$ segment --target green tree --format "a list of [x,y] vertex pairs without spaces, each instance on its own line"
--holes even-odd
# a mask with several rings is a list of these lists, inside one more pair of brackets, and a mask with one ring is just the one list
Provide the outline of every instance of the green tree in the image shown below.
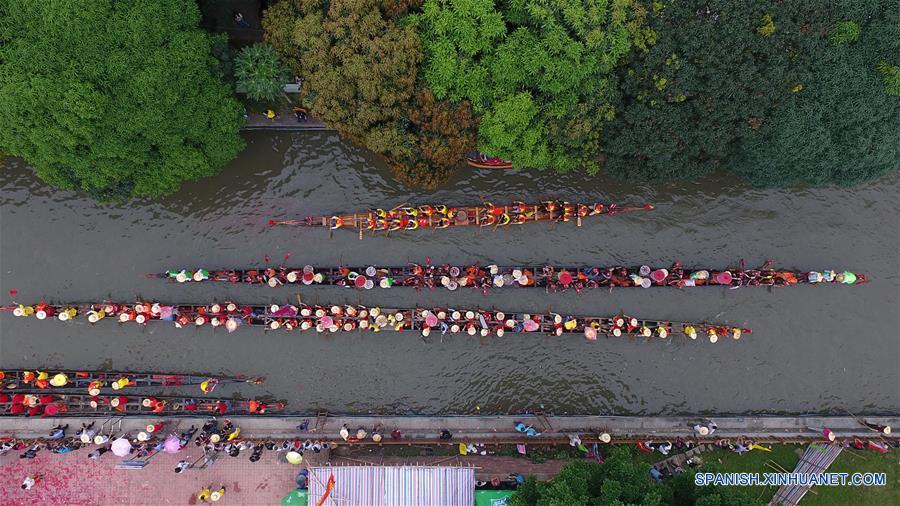
[[282,1],[266,11],[263,20],[267,40],[304,80],[300,98],[313,115],[355,142],[373,151],[390,157],[407,156],[415,139],[399,123],[407,117],[407,107],[415,93],[415,84],[422,53],[414,27],[399,25],[382,14],[377,0],[335,0],[326,4],[312,0]]
[[467,151],[474,149],[477,124],[468,102],[450,103],[417,86],[422,50],[415,27],[396,18],[418,3],[414,0],[382,2],[375,0],[335,0],[326,4],[311,0],[282,1],[266,11],[263,21],[266,37],[293,71],[304,78],[300,98],[315,117],[320,118],[346,138],[383,156],[401,181],[432,189],[445,180],[453,166],[462,161]]
[[514,0],[500,4],[490,0],[426,0],[421,13],[410,17],[418,28],[425,49],[424,78],[437,97],[455,100],[470,99],[476,112],[484,114],[479,131],[479,150],[510,159],[519,167],[552,168],[563,172],[580,166],[591,172],[596,171],[603,124],[613,117],[612,103],[616,82],[613,70],[628,52],[639,25],[635,24],[631,0]]
[[288,73],[281,63],[275,50],[271,45],[262,43],[244,47],[238,54],[234,62],[234,70],[237,83],[244,91],[251,100],[269,103],[274,102],[283,96],[283,87],[288,78]]
[[661,482],[654,482],[649,475],[650,464],[638,460],[632,447],[613,447],[603,464],[587,461],[580,461],[566,465],[556,477],[546,482],[538,482],[531,476],[516,491],[510,501],[510,506],[568,506],[608,504],[618,505],[631,504],[654,505],[669,504],[673,505],[732,506],[753,506],[762,504],[756,497],[736,487],[695,486],[693,471],[678,474]]
[[672,495],[671,490],[652,481],[649,475],[650,465],[636,460],[630,448],[616,447],[610,449],[608,457],[603,464],[586,461],[575,462],[567,465],[556,477],[547,482],[536,482],[527,480],[525,485],[516,491],[509,503],[513,506],[569,506],[601,504],[637,504],[652,505],[665,504],[671,501]]
[[197,27],[201,16],[195,2],[189,0],[119,1],[60,0],[53,2],[5,0],[0,8],[0,133],[0,144],[12,155],[24,157],[35,169],[40,177],[54,186],[84,191],[101,200],[160,195],[176,191],[183,181],[213,175],[244,146],[238,133],[243,120],[242,108],[217,76],[219,63],[211,55],[211,37]]
[[[857,183],[897,169],[900,101],[886,93],[878,67],[880,61],[894,62],[900,53],[897,16],[887,0],[878,0],[865,7],[850,1],[834,2],[825,7],[814,1],[748,3],[734,0],[719,2],[708,11],[678,2],[668,3],[647,18],[658,38],[648,51],[632,51],[627,67],[621,70],[621,101],[616,104],[616,117],[607,127],[604,143],[606,172],[635,181],[664,181],[695,178],[715,170],[730,170],[756,185]],[[829,40],[829,30],[845,19],[860,20],[859,40],[836,45]],[[763,16],[768,13],[777,29],[760,33],[757,29]]]

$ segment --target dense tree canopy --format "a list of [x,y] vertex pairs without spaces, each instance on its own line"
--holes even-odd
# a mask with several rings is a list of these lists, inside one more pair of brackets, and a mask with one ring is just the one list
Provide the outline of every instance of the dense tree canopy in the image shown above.
[[382,2],[375,0],[334,0],[326,4],[312,0],[292,0],[279,3],[266,11],[263,21],[266,37],[296,74],[302,76],[301,99],[310,112],[355,142],[386,157],[400,179],[427,187],[436,185],[449,168],[462,160],[466,151],[474,146],[474,120],[467,104],[455,106],[434,99],[432,95],[416,86],[422,53],[418,35],[412,25],[398,22],[396,18],[415,2]]
[[689,2],[658,3],[648,22],[658,37],[648,51],[633,51],[629,63],[622,68],[622,100],[603,140],[609,173],[637,181],[662,181],[695,177],[717,169],[730,170],[757,185],[856,183],[898,169],[900,100],[889,94],[881,65],[895,64],[900,50],[900,24],[897,11],[888,0],[878,0],[864,5],[847,0],[826,5],[810,0],[796,2],[723,0],[700,8]]
[[0,146],[11,154],[25,158],[48,183],[65,188],[83,190],[100,199],[119,199],[140,196],[156,196],[177,190],[183,181],[214,174],[241,150],[242,108],[216,74],[218,63],[211,55],[211,36],[198,28],[200,13],[192,0],[62,0],[51,2],[5,0],[0,8],[0,127]]
[[652,505],[675,504],[713,506],[751,506],[760,504],[757,499],[734,487],[695,486],[692,472],[685,472],[659,483],[653,481],[649,474],[650,465],[635,459],[631,448],[615,447],[610,449],[608,458],[601,464],[590,461],[575,462],[567,465],[555,478],[546,482],[539,482],[530,477],[518,488],[510,501],[510,506],[574,506],[630,504]]
[[412,16],[421,36],[425,52],[424,79],[437,97],[454,100],[470,99],[477,113],[483,113],[478,141],[481,151],[513,160],[520,167],[553,168],[564,172],[580,166],[595,172],[603,123],[613,116],[611,104],[616,88],[613,69],[627,53],[640,31],[634,20],[631,0],[514,0],[502,3],[491,0],[426,0],[421,13]]

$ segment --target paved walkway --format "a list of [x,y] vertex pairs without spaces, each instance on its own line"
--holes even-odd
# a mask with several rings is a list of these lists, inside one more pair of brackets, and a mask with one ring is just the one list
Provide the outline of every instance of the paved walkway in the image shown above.
[[[86,448],[60,455],[41,451],[35,459],[20,459],[17,451],[0,457],[0,506],[15,506],[30,504],[61,506],[76,505],[141,505],[196,504],[196,494],[206,485],[226,485],[226,495],[216,504],[223,505],[277,505],[286,494],[295,488],[295,479],[300,467],[284,463],[276,463],[275,452],[265,452],[259,462],[250,463],[246,451],[234,458],[223,455],[209,468],[202,470],[190,469],[180,474],[174,472],[176,464],[183,458],[192,462],[203,454],[199,448],[192,446],[178,454],[160,454],[153,456],[145,468],[137,470],[116,469],[116,465],[121,459],[108,452],[96,461],[86,457],[91,450]],[[28,492],[20,487],[27,475],[44,474],[43,478]]]
[[[524,414],[489,416],[330,416],[318,418],[314,416],[245,416],[231,417],[247,438],[290,438],[332,440],[344,445],[338,434],[345,423],[352,432],[361,427],[369,430],[377,424],[382,424],[386,435],[396,428],[402,430],[403,438],[397,442],[386,436],[381,444],[447,444],[438,437],[442,429],[449,429],[454,435],[454,441],[465,440],[487,443],[568,443],[568,434],[579,434],[585,443],[596,442],[601,432],[609,433],[614,443],[678,436],[698,441],[691,428],[704,418],[700,417],[575,416],[539,416]],[[830,428],[838,439],[853,438],[898,439],[899,431],[887,436],[874,432],[852,417],[784,417],[749,416],[745,417],[714,417],[719,429],[711,437],[703,438],[702,442],[713,442],[718,439],[744,436],[758,442],[774,442],[823,441],[822,428]],[[21,438],[44,437],[50,427],[60,423],[78,427],[84,419],[74,418],[67,419],[0,417],[0,437],[6,435]],[[145,417],[126,417],[120,430],[134,433],[160,419]],[[533,426],[542,433],[537,437],[528,437],[512,429],[517,421]],[[900,417],[876,417],[865,417],[869,422],[900,427]],[[205,418],[175,417],[182,426],[203,424]],[[304,420],[310,420],[309,431],[298,432],[295,427]],[[375,444],[369,439],[361,444]]]
[[303,122],[298,122],[292,106],[284,105],[276,110],[277,115],[275,119],[270,119],[261,113],[248,111],[248,116],[243,130],[267,130],[290,131],[312,131],[333,130],[317,119],[310,118]]

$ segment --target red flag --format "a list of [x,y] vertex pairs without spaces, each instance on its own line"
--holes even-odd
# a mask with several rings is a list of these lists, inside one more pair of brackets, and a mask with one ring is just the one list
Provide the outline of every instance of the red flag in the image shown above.
[[319,499],[316,504],[318,506],[322,506],[328,498],[333,490],[335,486],[335,478],[332,472],[329,477],[327,482],[325,491],[323,495]]

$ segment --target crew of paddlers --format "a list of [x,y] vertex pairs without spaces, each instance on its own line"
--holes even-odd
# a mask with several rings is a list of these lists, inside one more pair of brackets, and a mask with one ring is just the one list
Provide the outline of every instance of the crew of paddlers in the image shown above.
[[268,225],[284,225],[329,228],[333,230],[343,228],[361,231],[382,232],[423,229],[440,229],[465,226],[490,227],[504,227],[540,221],[555,222],[574,222],[579,226],[583,218],[601,215],[613,215],[619,213],[654,209],[651,204],[635,207],[628,207],[604,203],[581,204],[558,200],[530,204],[515,202],[509,205],[496,205],[487,202],[481,205],[456,207],[441,205],[399,206],[392,209],[375,209],[359,213],[312,217],[307,217],[301,220],[270,220]]
[[11,393],[0,392],[0,416],[38,416],[42,417],[79,416],[90,416],[99,414],[168,415],[181,414],[250,415],[263,414],[272,409],[281,409],[286,406],[282,403],[269,404],[255,399],[247,401],[218,398],[203,398],[145,395],[90,395],[43,392],[36,390]]
[[310,265],[294,268],[281,266],[255,269],[183,270],[172,270],[150,277],[163,277],[179,283],[212,281],[264,285],[275,287],[288,284],[339,286],[360,289],[406,287],[435,289],[442,287],[452,291],[469,287],[486,291],[491,288],[514,287],[538,287],[550,292],[599,288],[630,287],[669,287],[726,286],[732,288],[751,286],[790,286],[800,284],[858,284],[866,282],[866,276],[848,271],[794,271],[771,268],[771,261],[757,269],[745,269],[742,262],[738,268],[720,270],[684,269],[679,261],[668,268],[658,268],[645,265],[633,267],[587,267],[525,266],[472,265],[460,267],[447,264],[433,265],[427,262],[399,267],[314,267]]
[[123,323],[147,324],[152,321],[170,321],[177,327],[202,326],[223,327],[230,333],[242,325],[262,326],[271,329],[328,332],[366,330],[377,332],[385,330],[419,332],[427,338],[432,332],[502,337],[506,333],[542,333],[550,335],[581,334],[588,340],[595,340],[600,336],[619,337],[625,335],[664,339],[677,332],[694,339],[703,334],[715,343],[721,336],[738,339],[751,329],[723,325],[647,320],[621,314],[607,317],[569,316],[556,313],[538,314],[444,308],[386,309],[356,305],[286,305],[250,306],[227,302],[208,305],[169,305],[148,302],[128,304],[106,302],[87,305],[52,305],[43,303],[33,306],[6,307],[19,316],[46,319],[55,316],[67,322],[85,314],[90,324],[110,319]]
[[246,378],[241,376],[225,377],[213,377],[172,373],[150,373],[123,371],[31,370],[6,369],[0,371],[0,389],[9,390],[26,389],[30,388],[42,390],[51,389],[64,389],[69,390],[84,389],[90,396],[100,395],[102,389],[107,388],[117,391],[128,388],[189,386],[196,385],[205,394],[211,393],[221,383],[245,383],[259,385],[265,380],[261,377]]

